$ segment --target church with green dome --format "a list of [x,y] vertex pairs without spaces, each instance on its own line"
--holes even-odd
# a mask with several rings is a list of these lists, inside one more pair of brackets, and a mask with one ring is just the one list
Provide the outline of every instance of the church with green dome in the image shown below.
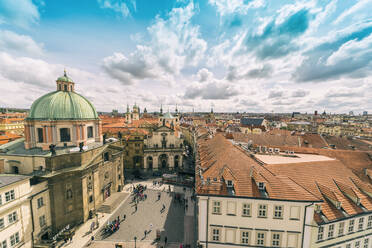
[[101,122],[95,109],[91,102],[81,95],[75,92],[75,84],[73,80],[67,76],[66,70],[63,76],[58,78],[56,81],[57,90],[49,93],[39,98],[32,104],[29,115],[26,119],[25,128],[25,148],[29,149],[37,147],[47,151],[50,145],[55,145],[56,147],[77,146],[81,143],[87,144],[94,142],[102,142],[102,131]]

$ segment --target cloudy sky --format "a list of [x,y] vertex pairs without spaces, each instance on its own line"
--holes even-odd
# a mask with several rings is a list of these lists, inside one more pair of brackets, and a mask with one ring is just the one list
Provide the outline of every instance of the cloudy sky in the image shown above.
[[162,102],[165,109],[173,110],[176,103],[182,111],[209,111],[212,105],[216,112],[228,111],[253,112],[313,112],[314,110],[341,113],[352,111],[359,113],[364,110],[372,111],[372,0],[321,0],[292,1],[246,0],[91,0],[62,0],[0,0],[0,106],[29,108],[33,101],[45,93],[55,90],[55,79],[63,74],[64,67],[76,84],[76,91],[90,99],[99,111],[125,110],[127,103],[131,105],[136,102],[142,109],[146,107],[150,111],[157,111]]

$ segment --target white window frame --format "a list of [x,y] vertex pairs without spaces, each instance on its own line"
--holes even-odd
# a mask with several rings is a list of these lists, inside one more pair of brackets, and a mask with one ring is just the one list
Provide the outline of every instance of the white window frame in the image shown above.
[[[247,217],[251,217],[251,203],[243,203],[242,206],[242,216]],[[244,211],[248,212],[248,214],[243,212],[246,212]]]
[[364,228],[364,217],[360,217],[362,218],[359,218],[358,223],[358,231],[362,231]]
[[334,224],[332,224],[328,226],[328,237],[329,239],[334,237]]
[[221,214],[221,201],[213,201],[212,204],[212,214]]
[[241,233],[241,244],[249,244],[250,242],[250,240],[251,232],[247,230],[242,230]]
[[368,215],[367,228],[372,228],[372,215],[370,215],[369,217]]
[[41,197],[37,199],[37,203],[39,209],[40,208],[44,206],[44,202],[43,197]]
[[6,191],[5,196],[6,202],[12,201],[15,200],[15,191],[13,190],[11,190],[7,192]]
[[349,220],[348,229],[348,233],[350,233],[354,232],[354,228],[355,220]]
[[369,238],[365,238],[364,241],[363,248],[368,248],[369,242]]
[[319,226],[318,229],[317,241],[319,241],[323,240],[324,234],[324,226]]
[[[274,205],[274,214],[273,218],[278,219],[283,219],[284,206],[282,205]],[[280,216],[277,216],[278,215]]]
[[212,238],[211,236],[212,241],[220,241],[221,239],[221,229],[217,228],[212,228],[211,232],[212,236]]
[[267,218],[267,208],[268,208],[267,204],[259,204],[258,211],[258,217],[261,218]]
[[9,224],[15,223],[18,219],[17,212],[15,211],[10,214],[8,214],[8,220]]
[[271,243],[272,247],[281,247],[281,241],[282,237],[281,233],[275,232],[273,233],[272,234],[272,238]]
[[345,222],[341,222],[339,223],[338,232],[338,236],[340,236],[344,235]]
[[257,232],[256,239],[256,245],[261,246],[265,246],[265,241],[266,237],[265,234],[267,233],[263,232]]
[[14,234],[10,236],[10,243],[11,247],[13,247],[17,245],[20,241],[19,236],[19,232],[18,232],[14,233]]

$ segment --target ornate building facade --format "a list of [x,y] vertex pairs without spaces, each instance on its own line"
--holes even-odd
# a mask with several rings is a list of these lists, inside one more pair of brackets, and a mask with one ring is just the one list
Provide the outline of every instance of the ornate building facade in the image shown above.
[[165,125],[163,125],[153,131],[152,134],[147,137],[144,142],[144,169],[151,170],[173,170],[178,168],[182,166],[183,154],[184,149],[183,144],[183,138],[181,134],[173,128],[168,127]]

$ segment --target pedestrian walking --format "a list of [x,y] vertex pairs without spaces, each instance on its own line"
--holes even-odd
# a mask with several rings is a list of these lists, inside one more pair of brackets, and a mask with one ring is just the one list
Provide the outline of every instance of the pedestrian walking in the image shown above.
[[144,237],[146,237],[147,233],[146,229],[145,231],[144,229]]
[[137,212],[137,203],[135,206],[135,212]]
[[149,228],[149,232],[151,232],[153,227],[153,225],[154,224],[150,223]]
[[167,238],[166,236],[164,240],[165,246],[167,245]]
[[124,214],[123,216],[123,220],[124,222],[126,218],[126,214]]

